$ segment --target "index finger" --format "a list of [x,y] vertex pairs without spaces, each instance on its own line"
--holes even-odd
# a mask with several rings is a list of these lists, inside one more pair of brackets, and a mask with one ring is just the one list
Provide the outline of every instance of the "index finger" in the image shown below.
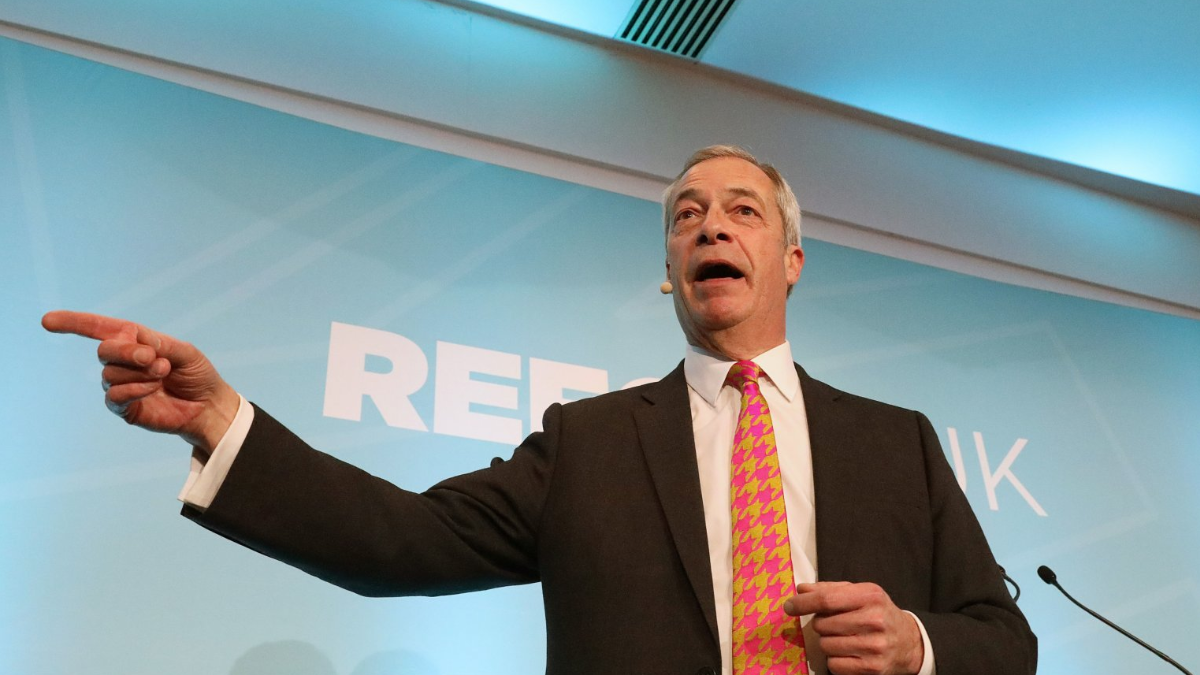
[[129,335],[134,340],[140,326],[130,321],[95,314],[61,310],[49,312],[42,317],[42,325],[46,330],[56,333],[68,333],[99,340],[113,339],[123,334]]

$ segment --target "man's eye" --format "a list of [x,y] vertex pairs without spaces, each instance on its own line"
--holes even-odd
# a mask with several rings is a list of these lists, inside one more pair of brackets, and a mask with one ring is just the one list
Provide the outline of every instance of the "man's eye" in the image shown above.
[[742,206],[737,207],[736,211],[739,215],[750,216],[757,216],[757,211],[751,206]]
[[693,217],[695,214],[695,212],[691,210],[683,210],[676,214],[675,221],[679,221]]

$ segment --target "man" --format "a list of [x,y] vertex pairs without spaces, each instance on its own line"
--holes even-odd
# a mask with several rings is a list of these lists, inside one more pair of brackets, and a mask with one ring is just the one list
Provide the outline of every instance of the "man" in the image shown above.
[[811,666],[833,673],[1034,673],[1037,642],[1006,590],[985,539],[923,415],[845,394],[810,378],[793,362],[785,334],[787,298],[803,267],[796,199],[779,173],[736,147],[715,146],[696,152],[664,196],[668,284],[689,349],[683,364],[660,382],[547,409],[543,431],[529,436],[508,462],[446,481],[421,494],[409,493],[310,448],[232,389],[194,347],[133,323],[85,314],[53,311],[42,320],[47,329],[97,338],[108,407],[132,424],[179,435],[195,447],[193,472],[184,491],[184,514],[207,528],[346,588],[368,595],[444,594],[540,580],[546,605],[549,673],[799,673]]

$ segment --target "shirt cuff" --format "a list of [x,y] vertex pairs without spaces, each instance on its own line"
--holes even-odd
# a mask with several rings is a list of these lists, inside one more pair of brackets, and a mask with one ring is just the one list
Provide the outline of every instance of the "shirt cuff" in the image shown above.
[[932,646],[925,628],[922,622],[913,612],[904,611],[914,619],[919,629],[923,644],[923,661],[917,675],[936,675],[936,666]]
[[189,475],[178,497],[180,501],[201,511],[206,510],[211,504],[222,484],[248,433],[254,418],[254,408],[239,393],[239,408],[232,423],[211,454],[206,456],[199,448],[193,448]]

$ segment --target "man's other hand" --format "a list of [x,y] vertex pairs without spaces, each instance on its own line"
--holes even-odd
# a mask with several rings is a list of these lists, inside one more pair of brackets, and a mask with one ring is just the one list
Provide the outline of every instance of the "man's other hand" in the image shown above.
[[51,311],[41,319],[45,330],[57,333],[69,333],[99,340],[97,352],[103,368],[101,373],[106,405],[112,412],[131,424],[155,431],[177,435],[206,452],[211,452],[230,425],[238,410],[240,397],[219,375],[207,358],[192,345],[132,322],[93,314],[67,311]]
[[919,672],[924,654],[923,641],[915,619],[898,608],[883,589],[872,583],[819,582],[797,585],[797,594],[785,601],[784,608],[789,615],[798,616],[813,614],[812,628],[819,636],[820,645],[827,657],[829,671],[837,675],[911,675]]

